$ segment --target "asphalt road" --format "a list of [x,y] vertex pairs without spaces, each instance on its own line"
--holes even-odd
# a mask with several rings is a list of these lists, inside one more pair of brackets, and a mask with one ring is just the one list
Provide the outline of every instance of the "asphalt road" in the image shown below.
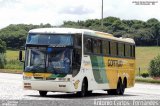
[[[29,105],[35,104],[33,105],[37,106],[38,102],[39,104],[39,106],[43,103],[43,105],[42,106],[46,105],[46,106],[50,105],[54,106],[57,105],[61,106],[62,105],[82,105],[86,106],[91,105],[103,105],[103,103],[101,104],[102,103],[99,104],[98,100],[106,101],[110,100],[114,101],[115,100],[133,100],[131,101],[140,100],[160,100],[160,85],[156,84],[136,83],[134,87],[132,88],[128,88],[125,90],[125,94],[123,96],[109,95],[108,95],[106,91],[103,91],[99,90],[95,91],[90,95],[89,95],[86,97],[82,98],[78,97],[74,94],[62,93],[55,93],[49,92],[47,96],[48,97],[40,97],[38,92],[36,91],[27,90],[23,90],[22,83],[22,75],[18,74],[14,74],[0,73],[0,105],[6,106],[8,104],[17,104],[14,106],[16,106],[19,101],[25,101],[24,105],[25,104],[33,103]],[[7,101],[9,100],[10,102],[8,103]],[[105,105],[107,104],[105,103],[104,103]]]

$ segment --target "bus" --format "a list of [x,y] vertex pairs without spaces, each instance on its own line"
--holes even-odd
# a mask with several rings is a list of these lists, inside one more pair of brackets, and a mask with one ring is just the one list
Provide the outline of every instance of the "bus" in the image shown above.
[[119,38],[115,37],[111,34],[92,30],[71,28],[41,28],[30,30],[28,34],[25,46],[25,58],[26,59],[22,60],[22,52],[20,49],[19,55],[19,59],[24,62],[23,83],[25,89],[31,90],[35,90],[39,91],[40,96],[46,96],[48,92],[70,92],[75,93],[83,97],[90,93],[94,90],[102,90],[107,91],[109,95],[123,95],[126,87],[127,88],[133,87],[135,83],[135,43],[133,39],[129,38]]

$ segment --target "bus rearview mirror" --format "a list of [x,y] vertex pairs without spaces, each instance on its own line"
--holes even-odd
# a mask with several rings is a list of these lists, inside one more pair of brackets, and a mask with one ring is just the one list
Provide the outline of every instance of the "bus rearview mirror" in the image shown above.
[[22,59],[22,50],[20,50],[19,53],[19,61],[23,62]]

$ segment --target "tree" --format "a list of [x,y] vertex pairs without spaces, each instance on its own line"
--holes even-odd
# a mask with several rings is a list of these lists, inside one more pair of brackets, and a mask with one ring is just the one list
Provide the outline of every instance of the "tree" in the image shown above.
[[157,19],[153,18],[152,18],[148,20],[147,23],[148,28],[150,28],[152,32],[153,36],[153,38],[158,39],[156,38],[160,38],[160,23]]
[[6,51],[6,43],[0,39],[0,53],[5,53]]
[[[122,20],[119,18],[110,16],[103,19],[103,21],[104,25],[102,29],[101,24],[101,19],[89,19],[85,21],[80,21],[80,20],[76,22],[72,21],[64,21],[63,25],[59,26],[61,27],[65,27],[78,28],[90,29],[98,31],[101,31],[112,34],[117,37],[122,37],[120,36],[126,37],[133,38],[138,46],[141,45],[147,46],[154,45],[159,45],[160,39],[160,23],[158,19],[152,18],[146,21],[146,22],[139,20]],[[18,49],[24,45],[26,40],[26,36],[27,36],[29,30],[37,28],[39,28],[54,27],[49,24],[50,23],[45,24],[41,23],[40,25],[31,25],[33,24],[28,25],[24,24],[20,24],[14,25],[12,24],[6,27],[7,28],[0,29],[0,39],[7,43],[5,45],[9,48],[14,48]]]
[[49,24],[42,24],[42,23],[39,25],[31,25],[33,24],[28,25],[24,24],[20,24],[14,25],[12,24],[0,30],[0,39],[6,42],[6,44],[7,48],[11,48],[18,49],[23,46],[24,46],[28,32],[29,30],[37,28],[44,28],[53,27]]
[[6,46],[5,42],[0,39],[0,68],[4,68],[4,67],[6,63],[5,55],[4,54],[6,50]]
[[0,53],[0,69],[3,69],[5,66],[6,62],[5,55],[2,53]]
[[120,19],[115,17],[110,17],[112,16],[105,18],[104,18],[103,22],[104,20],[104,26],[107,26],[105,27],[110,26],[116,21],[120,21]]
[[156,20],[158,19],[152,18],[148,20],[147,21],[147,26],[151,27],[152,26],[158,23],[160,21]]
[[122,20],[116,17],[111,17],[111,16],[103,19],[103,21],[104,25],[102,29],[100,22],[101,22],[101,19],[89,19],[85,21],[81,21],[75,22],[69,21],[63,22],[65,23],[61,26],[65,25],[65,27],[81,28],[85,28],[110,33],[117,37],[126,37],[133,38],[138,46],[141,45],[145,46],[149,46],[158,45],[160,41],[160,23],[157,19],[153,18],[150,19],[146,22],[139,20]]
[[132,20],[133,23],[131,27],[135,29],[147,28],[146,27],[147,25],[145,24],[147,23],[139,20]]
[[152,60],[150,62],[149,72],[150,76],[155,77],[160,77],[160,55],[159,55]]

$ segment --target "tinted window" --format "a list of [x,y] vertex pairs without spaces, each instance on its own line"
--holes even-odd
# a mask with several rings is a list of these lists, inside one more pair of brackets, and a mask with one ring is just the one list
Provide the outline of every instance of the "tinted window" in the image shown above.
[[102,42],[103,48],[103,54],[105,55],[109,55],[110,53],[110,46],[109,48],[110,44],[109,46],[109,41],[104,41]]
[[74,42],[75,47],[76,46],[80,46],[80,48],[82,44],[82,40],[81,37],[82,39],[81,35],[75,35]]
[[130,47],[131,46],[127,44],[126,43],[125,48],[126,57],[130,57],[130,53],[131,55],[130,51],[131,53]]
[[135,57],[135,46],[133,46],[133,57]]
[[100,40],[94,39],[93,42],[93,53],[97,54],[101,54],[102,52],[102,41]]
[[117,46],[116,42],[110,42],[111,54],[113,56],[117,56]]
[[131,53],[132,51],[131,57],[135,57],[135,46],[133,44],[132,46]]
[[124,44],[120,43],[118,45],[118,55],[122,57],[124,56]]
[[130,47],[130,57],[133,57],[133,49],[131,44]]
[[70,35],[53,35],[49,34],[51,35],[47,34],[29,34],[27,40],[27,42],[25,43],[30,44],[36,44],[47,45],[51,44],[60,45],[73,45],[73,43],[72,36]]
[[87,53],[92,53],[92,39],[87,37],[85,37],[84,42],[84,51]]

